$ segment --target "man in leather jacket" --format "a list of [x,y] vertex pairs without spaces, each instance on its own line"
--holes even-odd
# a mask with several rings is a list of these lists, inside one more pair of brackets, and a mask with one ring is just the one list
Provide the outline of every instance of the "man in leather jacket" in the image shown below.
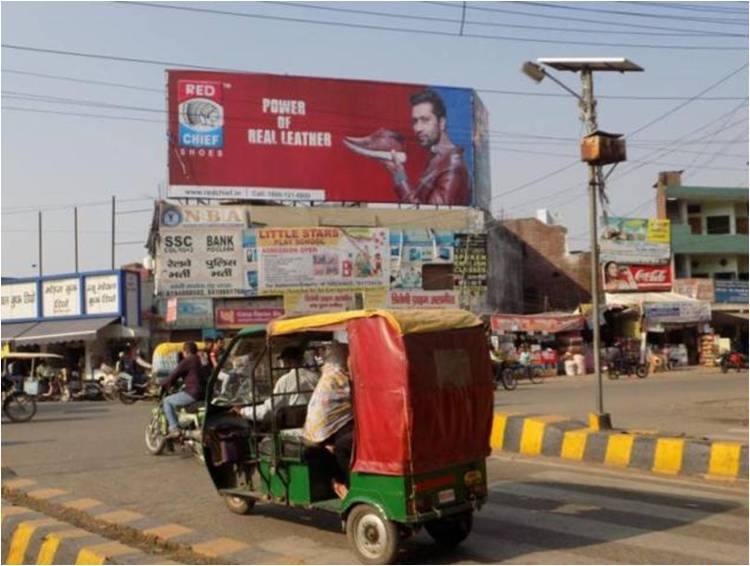
[[433,154],[417,184],[412,188],[407,178],[403,164],[397,160],[394,151],[391,160],[383,162],[393,176],[395,191],[400,201],[416,204],[455,205],[469,205],[470,201],[469,174],[463,159],[463,149],[453,144],[446,131],[447,119],[445,104],[439,94],[433,90],[427,89],[411,96],[410,100],[412,108],[412,127],[419,144]]

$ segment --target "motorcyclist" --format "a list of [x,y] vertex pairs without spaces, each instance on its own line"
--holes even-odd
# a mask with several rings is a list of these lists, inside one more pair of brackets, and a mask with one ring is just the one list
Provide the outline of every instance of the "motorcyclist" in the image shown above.
[[141,357],[140,352],[134,349],[129,349],[123,352],[120,352],[117,364],[116,371],[127,383],[127,391],[130,392],[134,383],[141,383],[144,379],[144,374],[143,369],[150,370],[152,366],[145,360]]
[[169,430],[167,438],[179,438],[179,426],[176,412],[179,407],[189,405],[200,399],[203,388],[202,364],[198,354],[198,349],[195,342],[189,341],[183,344],[183,359],[161,385],[166,391],[177,378],[184,378],[184,389],[164,398],[163,403],[164,412],[168,422]]

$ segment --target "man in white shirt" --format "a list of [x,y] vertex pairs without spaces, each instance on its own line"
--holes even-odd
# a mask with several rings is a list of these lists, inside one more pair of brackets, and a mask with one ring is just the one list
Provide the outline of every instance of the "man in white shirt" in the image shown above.
[[271,396],[262,403],[241,408],[239,412],[245,418],[259,422],[270,421],[271,411],[279,408],[291,406],[307,405],[319,379],[319,373],[303,367],[303,349],[295,347],[286,347],[279,356],[284,368],[290,368],[290,370],[279,378],[273,389],[273,405]]

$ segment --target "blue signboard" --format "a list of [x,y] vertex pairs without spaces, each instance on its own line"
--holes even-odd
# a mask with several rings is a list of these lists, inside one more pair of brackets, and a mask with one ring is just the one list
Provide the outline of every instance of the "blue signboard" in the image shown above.
[[737,280],[722,280],[716,279],[714,283],[715,302],[720,303],[740,303],[747,304],[749,296],[748,289],[748,282]]

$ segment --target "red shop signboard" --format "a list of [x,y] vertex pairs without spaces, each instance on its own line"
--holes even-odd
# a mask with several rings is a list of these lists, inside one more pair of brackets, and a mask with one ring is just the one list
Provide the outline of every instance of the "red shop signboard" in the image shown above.
[[625,265],[611,261],[603,264],[603,287],[606,292],[649,291],[669,291],[672,287],[672,278],[671,265]]

